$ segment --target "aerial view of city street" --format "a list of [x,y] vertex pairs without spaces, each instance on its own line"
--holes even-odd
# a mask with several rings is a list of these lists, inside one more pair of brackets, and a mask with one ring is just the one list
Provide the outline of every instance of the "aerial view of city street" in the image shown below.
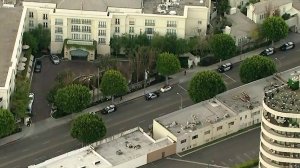
[[300,0],[1,0],[0,5],[0,92],[0,168],[189,168],[300,168],[300,47]]

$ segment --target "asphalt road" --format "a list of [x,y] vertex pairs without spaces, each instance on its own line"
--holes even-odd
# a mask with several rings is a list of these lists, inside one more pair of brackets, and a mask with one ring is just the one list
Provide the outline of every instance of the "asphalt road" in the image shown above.
[[[69,151],[79,148],[81,144],[74,140],[69,136],[69,124],[65,124],[48,130],[42,133],[0,147],[0,168],[9,168],[13,167],[16,168],[25,167],[31,164],[35,164]],[[180,96],[176,94],[178,93],[182,94],[183,104],[184,107],[193,104],[186,91],[188,85],[188,81],[173,88],[170,92],[163,93],[157,100],[145,101],[142,97],[120,105],[117,112],[103,117],[108,129],[107,137],[109,136],[140,125],[144,130],[147,130],[153,119],[165,114],[172,112],[178,109],[180,105]],[[270,57],[276,60],[280,71],[289,69],[294,67],[300,65],[300,49],[296,48],[295,49],[287,52],[279,52]],[[228,89],[236,87],[241,85],[238,75],[239,68],[239,64],[235,64],[233,69],[230,71],[222,74]],[[221,148],[225,151],[234,149],[228,145]],[[239,152],[243,152],[238,149],[233,148]],[[251,147],[257,148],[256,144]],[[218,156],[218,153],[214,153],[215,156]]]

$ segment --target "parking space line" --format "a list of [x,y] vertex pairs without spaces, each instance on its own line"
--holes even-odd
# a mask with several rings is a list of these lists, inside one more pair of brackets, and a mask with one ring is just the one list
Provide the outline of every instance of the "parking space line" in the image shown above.
[[147,120],[143,120],[138,123],[140,124],[146,121]]
[[190,163],[195,164],[207,166],[211,167],[222,168],[230,168],[228,167],[222,166],[213,164],[205,163],[198,162],[186,160],[179,159],[167,157],[166,159],[171,160],[182,162]]
[[253,158],[246,153],[242,153],[248,158],[246,159],[251,159]]
[[240,157],[241,156],[236,156],[237,160],[242,163],[245,161],[245,160]]
[[178,87],[187,92],[187,90],[179,84],[178,85],[177,83]]
[[221,161],[221,163],[222,165],[227,166],[227,164],[225,162]]
[[235,80],[229,76],[225,73],[223,73],[226,77],[230,79],[234,82],[236,82],[236,80]]

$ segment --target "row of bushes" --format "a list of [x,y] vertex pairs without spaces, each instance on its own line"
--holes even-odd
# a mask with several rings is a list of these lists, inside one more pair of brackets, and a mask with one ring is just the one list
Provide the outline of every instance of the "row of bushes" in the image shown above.
[[259,163],[259,159],[252,159],[254,160],[250,160],[241,164],[234,166],[234,168],[253,168],[257,166],[258,166]]

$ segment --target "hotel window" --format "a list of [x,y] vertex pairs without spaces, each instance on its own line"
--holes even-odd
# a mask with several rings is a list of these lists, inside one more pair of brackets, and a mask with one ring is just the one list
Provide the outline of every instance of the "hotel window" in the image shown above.
[[176,34],[176,29],[167,29],[167,34]]
[[199,27],[197,30],[198,33],[201,33],[202,31]]
[[106,36],[106,30],[98,30],[98,36]]
[[34,21],[33,20],[29,20],[29,27],[34,27]]
[[43,20],[48,20],[48,14],[43,14]]
[[217,131],[221,130],[222,128],[222,126],[218,126],[220,127],[217,127]]
[[129,27],[129,33],[134,33],[134,27]]
[[150,20],[146,19],[145,22],[145,26],[155,26],[155,20]]
[[234,124],[233,120],[232,122],[228,123],[229,126],[235,125]]
[[115,24],[118,25],[120,25],[120,19],[116,18],[115,20]]
[[150,40],[154,39],[153,38],[153,35],[147,35],[147,39]]
[[148,34],[154,34],[154,29],[152,28],[145,28],[145,33]]
[[91,20],[87,19],[82,19],[81,23],[82,21],[82,24],[91,25]]
[[130,19],[129,21],[129,25],[135,25],[135,23],[134,19]]
[[198,24],[201,25],[202,23],[202,21],[198,21]]
[[81,20],[79,19],[71,19],[71,23],[74,24],[81,24]]
[[89,34],[82,34],[82,40],[89,41],[91,40],[91,35]]
[[55,19],[55,25],[63,25],[63,19]]
[[193,137],[192,135],[192,139],[197,139],[198,137],[198,135],[194,135]]
[[182,140],[181,139],[181,144],[182,144],[186,142],[186,139]]
[[106,39],[104,38],[99,38],[98,43],[101,44],[106,44]]
[[48,28],[48,22],[43,22],[43,26],[44,28]]
[[80,32],[80,26],[76,25],[72,25],[71,30],[71,32]]
[[167,27],[176,27],[177,26],[176,21],[167,21]]
[[59,35],[55,35],[55,41],[58,42],[62,42],[63,40],[63,36]]
[[210,134],[210,130],[209,130],[205,132],[204,131],[204,135],[206,135]]
[[81,38],[80,34],[74,34],[76,33],[72,34],[72,39],[75,40],[80,40],[80,36]]
[[62,34],[63,32],[63,31],[62,27],[55,27],[55,33]]
[[115,27],[115,33],[119,33],[120,31],[120,27]]
[[82,32],[91,33],[91,27],[89,26],[82,26]]
[[247,119],[247,115],[245,115],[245,119]]
[[104,21],[99,21],[98,27],[101,28],[106,28],[106,22]]
[[29,12],[29,18],[33,18],[34,17],[33,12]]

